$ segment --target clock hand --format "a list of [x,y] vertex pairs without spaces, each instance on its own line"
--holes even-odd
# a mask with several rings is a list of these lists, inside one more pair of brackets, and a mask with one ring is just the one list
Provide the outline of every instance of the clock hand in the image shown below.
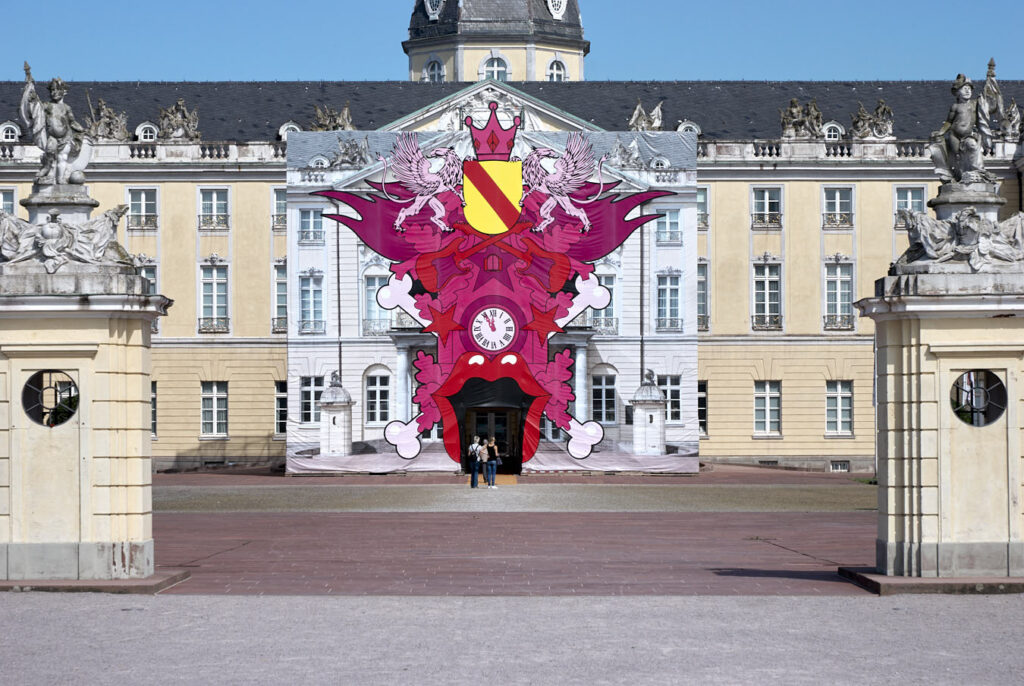
[[493,317],[488,316],[485,312],[484,316],[492,332],[496,331],[495,323]]

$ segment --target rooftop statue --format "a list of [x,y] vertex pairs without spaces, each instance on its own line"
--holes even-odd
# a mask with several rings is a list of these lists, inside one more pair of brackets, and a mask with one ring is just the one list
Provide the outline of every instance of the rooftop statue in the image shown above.
[[944,183],[958,182],[964,184],[997,182],[997,178],[984,168],[983,152],[992,147],[993,134],[991,117],[995,103],[990,102],[983,93],[978,99],[972,99],[974,92],[973,82],[963,74],[958,74],[951,88],[955,100],[942,127],[932,134],[929,150],[937,173]]
[[323,106],[315,105],[315,118],[308,130],[315,131],[331,131],[338,130],[351,131],[355,129],[351,114],[349,102],[346,104],[340,112],[327,105]]
[[787,108],[780,110],[780,118],[783,138],[790,139],[798,138],[802,139],[819,138],[823,137],[823,115],[813,98],[804,107],[800,106],[799,102],[796,98],[792,98]]
[[663,114],[662,112],[663,102],[659,102],[657,106],[649,113],[646,112],[639,98],[628,123],[628,130],[633,131],[658,131],[662,130],[663,122]]
[[168,108],[160,108],[160,115],[159,138],[164,140],[199,141],[201,137],[198,127],[199,118],[197,108],[190,111],[186,107],[184,98],[178,98],[175,104]]
[[853,137],[859,139],[871,138],[878,139],[890,138],[893,134],[894,122],[894,114],[892,108],[886,104],[884,100],[880,99],[873,113],[869,113],[860,101],[858,104],[858,111],[851,116],[852,122],[850,132]]
[[118,114],[100,97],[96,113],[91,113],[88,131],[90,135],[99,140],[110,140],[122,142],[128,140],[129,136],[127,128],[127,115],[123,112]]
[[29,64],[24,62],[25,82],[20,105],[21,116],[32,136],[34,144],[42,151],[41,167],[35,178],[36,185],[45,186],[57,184],[84,184],[84,170],[90,158],[92,143],[85,134],[85,130],[75,119],[71,109],[63,100],[68,89],[65,83],[58,77],[51,80],[49,84],[50,102],[43,102],[37,94]]

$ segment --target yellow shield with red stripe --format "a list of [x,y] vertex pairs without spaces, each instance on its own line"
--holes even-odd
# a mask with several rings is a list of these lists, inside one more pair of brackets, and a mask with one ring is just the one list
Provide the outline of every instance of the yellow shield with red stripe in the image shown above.
[[503,233],[512,228],[518,219],[522,209],[521,203],[523,191],[522,162],[466,160],[463,164],[463,194],[465,202],[464,212],[467,221],[473,228],[482,233],[492,235]]

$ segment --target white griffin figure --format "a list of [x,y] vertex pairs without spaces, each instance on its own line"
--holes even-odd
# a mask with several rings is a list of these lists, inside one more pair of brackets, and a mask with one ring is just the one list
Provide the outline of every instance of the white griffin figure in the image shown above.
[[[585,210],[577,206],[591,202],[603,193],[603,182],[597,194],[592,199],[572,201],[571,196],[584,187],[596,168],[600,177],[605,157],[596,166],[591,144],[578,132],[569,133],[564,156],[559,156],[550,148],[536,148],[528,154],[523,162],[523,179],[526,189],[522,197],[521,205],[532,192],[539,191],[549,196],[540,208],[541,222],[532,230],[541,232],[555,220],[552,213],[556,206],[582,223],[581,233],[588,232],[592,224]],[[557,158],[554,164],[555,171],[549,173],[542,165],[543,158]]]
[[[385,163],[383,192],[391,201],[412,203],[407,207],[402,208],[394,224],[395,231],[404,232],[403,224],[406,219],[416,215],[427,205],[434,211],[430,220],[444,232],[452,229],[443,221],[447,210],[437,196],[444,191],[457,192],[461,200],[462,194],[456,189],[462,179],[462,161],[451,147],[441,147],[431,150],[425,157],[418,144],[415,134],[403,133],[398,136],[390,159],[397,182],[416,196],[403,202],[388,195],[386,185],[388,159],[377,157]],[[437,172],[431,172],[431,161],[427,158],[443,158],[444,162]]]

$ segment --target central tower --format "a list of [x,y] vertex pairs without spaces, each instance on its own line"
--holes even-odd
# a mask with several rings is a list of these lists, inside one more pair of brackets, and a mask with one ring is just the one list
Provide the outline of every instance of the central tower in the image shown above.
[[410,22],[409,39],[403,42],[403,48],[409,58],[410,80],[433,82],[468,82],[491,78],[502,81],[556,81],[583,80],[585,58],[591,45],[584,39],[578,0],[416,0]]

